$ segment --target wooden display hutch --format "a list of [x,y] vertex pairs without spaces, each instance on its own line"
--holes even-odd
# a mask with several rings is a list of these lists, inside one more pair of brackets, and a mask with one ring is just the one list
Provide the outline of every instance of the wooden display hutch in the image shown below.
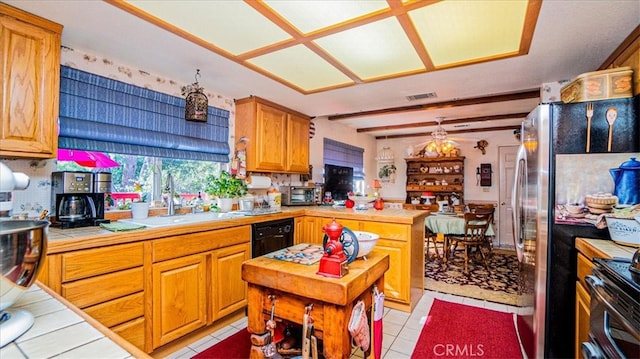
[[[451,195],[455,192],[459,197],[459,203],[463,205],[464,185],[464,161],[465,157],[437,157],[435,158],[423,157],[417,158],[406,158],[407,167],[406,174],[406,195],[405,204],[411,204],[413,199],[420,199],[420,204],[415,206],[434,204],[438,198],[444,200],[446,197],[451,205]],[[432,192],[436,198],[428,200],[421,197],[423,192]]]

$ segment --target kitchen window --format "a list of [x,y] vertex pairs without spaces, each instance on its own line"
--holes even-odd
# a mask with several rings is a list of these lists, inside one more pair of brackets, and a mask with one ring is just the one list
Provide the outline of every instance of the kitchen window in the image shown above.
[[98,172],[103,171],[112,173],[112,192],[122,194],[115,199],[121,199],[123,205],[132,199],[139,197],[140,193],[147,193],[150,200],[155,201],[161,201],[166,204],[167,194],[165,190],[167,174],[171,173],[174,179],[176,194],[183,205],[191,205],[193,200],[197,198],[198,192],[202,192],[203,198],[209,197],[203,191],[206,185],[207,177],[211,175],[218,176],[226,164],[208,161],[200,161],[119,154],[106,154],[121,166],[103,169],[83,167],[71,161],[64,161],[58,160],[57,171],[91,171]]
[[[229,111],[209,106],[207,122],[193,122],[184,120],[185,100],[180,98],[65,66],[61,66],[59,130],[59,148],[95,151],[107,154],[121,165],[107,170],[112,173],[113,192],[132,192],[134,188],[143,190],[151,200],[160,200],[168,172],[172,173],[177,191],[187,203],[204,188],[206,177],[219,174],[229,159]],[[58,170],[87,170],[72,163],[59,162]]]

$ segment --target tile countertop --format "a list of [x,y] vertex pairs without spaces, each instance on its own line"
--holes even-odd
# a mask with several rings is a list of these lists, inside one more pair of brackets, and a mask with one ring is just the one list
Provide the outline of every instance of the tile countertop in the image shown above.
[[379,212],[371,208],[364,210],[347,209],[343,207],[319,206],[282,207],[281,212],[269,214],[233,218],[161,227],[118,232],[112,232],[100,227],[87,227],[67,229],[62,229],[50,226],[48,233],[48,245],[47,254],[59,253],[73,250],[91,248],[98,246],[133,242],[159,236],[163,237],[201,231],[212,230],[282,219],[304,216],[316,216],[330,218],[356,219],[392,223],[412,224],[417,221],[424,221],[424,217],[428,215],[430,211],[385,208]]
[[576,243],[575,245],[577,249],[591,260],[594,258],[615,258],[613,257],[631,259],[637,248],[633,247],[620,245],[611,240],[584,238],[576,238]]
[[13,342],[0,349],[0,359],[19,358],[95,358],[98,352],[100,358],[152,358],[111,331],[40,283],[36,281],[9,309],[25,309],[36,317],[33,326]]

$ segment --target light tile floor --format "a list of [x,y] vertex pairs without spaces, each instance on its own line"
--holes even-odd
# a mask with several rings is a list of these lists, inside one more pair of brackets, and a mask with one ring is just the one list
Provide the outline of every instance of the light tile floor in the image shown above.
[[[410,358],[420,334],[426,317],[435,298],[446,301],[484,308],[509,313],[517,313],[519,308],[502,304],[437,292],[426,291],[421,300],[411,313],[385,308],[383,323],[383,359],[399,359]],[[217,343],[241,329],[246,327],[246,317],[232,324],[177,351],[165,358],[172,359],[184,359],[189,358]],[[359,350],[353,350],[352,358],[363,358],[363,353]]]

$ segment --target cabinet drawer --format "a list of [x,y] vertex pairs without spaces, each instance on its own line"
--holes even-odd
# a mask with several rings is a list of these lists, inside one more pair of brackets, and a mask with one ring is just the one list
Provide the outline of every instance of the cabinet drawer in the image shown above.
[[140,349],[144,351],[145,337],[145,319],[142,317],[122,324],[118,326],[111,328],[112,331],[120,336]]
[[152,245],[152,258],[153,262],[157,262],[203,252],[232,245],[246,243],[250,243],[251,239],[251,231],[250,226],[237,227],[197,233],[186,235],[166,238],[155,240]]
[[86,313],[100,322],[105,326],[110,327],[126,322],[144,315],[144,292],[139,292],[134,294],[89,307],[84,309]]
[[587,285],[584,279],[586,275],[590,275],[594,266],[594,263],[581,253],[578,253],[577,260],[577,274],[579,282],[587,289]]
[[63,284],[61,292],[62,296],[81,308],[100,303],[144,290],[143,279],[143,267],[139,267],[114,273]]
[[378,234],[381,238],[395,240],[404,241],[406,242],[408,238],[411,238],[408,225],[395,224],[389,223],[367,222],[362,222],[362,231]]
[[136,243],[85,250],[62,254],[62,283],[79,279],[85,278],[140,266],[143,264],[143,243]]

